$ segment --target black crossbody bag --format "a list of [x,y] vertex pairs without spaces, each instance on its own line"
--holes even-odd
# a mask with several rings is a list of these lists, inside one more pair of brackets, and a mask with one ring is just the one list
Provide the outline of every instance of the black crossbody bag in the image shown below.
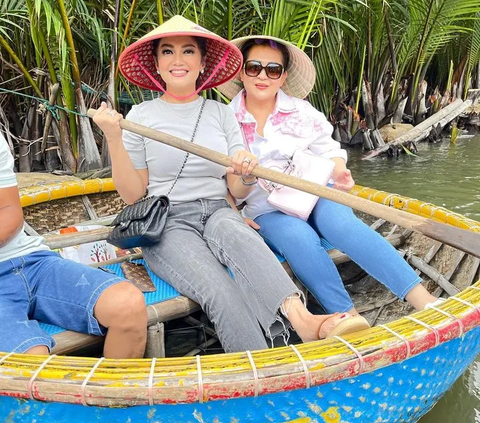
[[[162,233],[165,227],[170,207],[170,202],[168,196],[172,191],[182,172],[189,156],[188,152],[180,169],[176,176],[174,181],[167,194],[160,196],[150,196],[142,199],[124,208],[118,215],[112,223],[113,228],[106,241],[122,249],[129,249],[135,247],[142,247],[154,245],[159,242]],[[195,127],[190,141],[193,142],[206,101],[204,98],[202,103]]]

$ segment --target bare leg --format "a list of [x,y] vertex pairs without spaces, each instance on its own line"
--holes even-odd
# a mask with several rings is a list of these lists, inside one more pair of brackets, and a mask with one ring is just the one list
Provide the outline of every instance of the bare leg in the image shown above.
[[39,345],[31,348],[24,353],[27,354],[33,354],[44,355],[48,355],[50,354],[49,349],[45,346],[43,345]]
[[435,302],[437,298],[429,293],[420,283],[410,290],[407,294],[405,298],[416,310],[423,310],[427,304]]
[[104,356],[108,358],[139,358],[143,357],[146,343],[147,325],[147,313],[144,298],[142,292],[128,282],[125,281],[112,286],[106,289],[99,298],[94,309],[94,315],[101,325],[108,329],[104,347]]

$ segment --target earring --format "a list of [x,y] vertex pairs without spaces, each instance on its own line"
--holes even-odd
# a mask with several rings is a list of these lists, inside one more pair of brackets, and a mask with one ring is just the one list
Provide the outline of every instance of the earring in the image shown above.
[[204,69],[201,69],[200,73],[203,74],[204,74]]
[[158,70],[156,70],[156,73],[160,75],[160,71]]

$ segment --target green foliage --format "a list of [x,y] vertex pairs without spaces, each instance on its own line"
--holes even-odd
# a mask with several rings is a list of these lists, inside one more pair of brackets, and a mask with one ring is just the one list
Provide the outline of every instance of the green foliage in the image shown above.
[[[443,90],[457,82],[463,70],[465,95],[475,77],[480,59],[480,2],[476,0],[221,0],[64,0],[65,10],[60,9],[60,0],[2,0],[0,4],[0,55],[12,65],[2,67],[2,81],[9,81],[5,88],[22,89],[30,87],[48,97],[46,85],[37,86],[40,75],[45,75],[43,82],[61,82],[60,102],[70,109],[76,109],[75,83],[75,65],[72,60],[74,50],[82,82],[98,93],[104,92],[108,83],[110,62],[127,46],[175,14],[180,14],[228,39],[253,34],[268,34],[289,40],[307,53],[311,57],[317,72],[316,84],[309,100],[333,120],[343,119],[347,105],[362,114],[361,81],[369,82],[375,112],[381,106],[393,112],[401,95],[405,95],[405,80],[409,81],[410,103],[414,109],[416,86],[426,76],[432,92],[436,84]],[[117,71],[115,77],[115,98],[139,101],[153,95],[130,85]],[[70,118],[71,143],[75,142],[76,119]],[[101,95],[88,97],[91,106],[97,106]],[[65,21],[71,29],[72,39],[68,39]],[[114,33],[118,38],[118,45],[113,45]]]

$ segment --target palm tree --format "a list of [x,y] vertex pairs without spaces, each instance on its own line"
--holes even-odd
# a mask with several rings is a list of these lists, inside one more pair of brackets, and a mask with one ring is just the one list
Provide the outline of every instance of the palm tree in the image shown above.
[[[418,90],[428,82],[431,93],[436,86],[434,108],[447,102],[450,95],[447,91],[442,102],[438,91],[456,90],[452,95],[465,96],[469,87],[480,84],[480,3],[476,0],[355,0],[348,2],[332,0],[202,0],[6,0],[0,4],[0,52],[4,59],[0,89],[10,89],[18,94],[0,95],[0,107],[12,122],[12,131],[19,137],[22,133],[22,121],[28,121],[22,138],[37,139],[45,126],[58,142],[58,152],[65,170],[86,170],[108,163],[107,144],[102,144],[103,161],[99,154],[99,133],[93,132],[88,120],[83,115],[87,104],[97,108],[100,100],[109,100],[121,111],[126,111],[130,104],[155,96],[128,83],[118,71],[117,57],[126,46],[175,14],[180,14],[229,39],[250,34],[269,34],[289,40],[305,51],[312,59],[317,72],[317,81],[309,100],[337,126],[337,138],[346,139],[360,126],[373,129],[392,119],[401,118],[404,111],[419,121],[425,112],[426,93]],[[33,155],[37,158],[55,155],[57,150],[45,148],[45,133],[42,143],[20,143],[21,170],[29,170]],[[46,115],[40,117],[36,111],[39,103],[20,97],[20,93],[28,94],[79,114],[49,108]],[[59,84],[58,96],[53,96],[50,87]],[[210,97],[220,98],[216,93],[208,93]],[[37,144],[43,146],[39,157]]]

